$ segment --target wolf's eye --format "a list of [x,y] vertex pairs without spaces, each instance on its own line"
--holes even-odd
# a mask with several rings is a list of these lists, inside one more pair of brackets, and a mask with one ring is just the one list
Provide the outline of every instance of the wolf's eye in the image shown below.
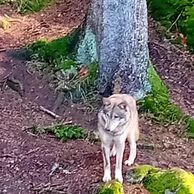
[[114,116],[115,119],[119,119],[120,117],[117,115]]

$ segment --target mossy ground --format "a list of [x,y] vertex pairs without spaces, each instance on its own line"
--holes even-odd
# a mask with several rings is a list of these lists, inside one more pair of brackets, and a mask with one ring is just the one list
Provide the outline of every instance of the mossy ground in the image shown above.
[[24,14],[33,12],[37,12],[51,4],[51,3],[55,1],[53,0],[0,0],[0,4],[9,4],[13,6],[13,7],[17,9],[18,12]]
[[54,40],[49,42],[48,40],[44,39],[37,40],[37,41],[27,46],[28,52],[31,58],[36,58],[41,61],[47,62],[48,63],[54,67],[59,68],[69,68],[69,64],[68,63],[64,63],[69,59],[70,60],[74,60],[75,58],[75,53],[76,45],[78,41],[79,37],[79,30],[77,29],[65,36]]
[[185,115],[184,114],[179,107],[178,107],[173,103],[171,102],[169,92],[167,88],[157,73],[151,63],[148,72],[148,78],[152,88],[151,93],[146,97],[142,100],[140,102],[140,106],[143,111],[147,111],[153,119],[160,122],[161,123],[181,123],[186,126],[185,127],[185,128],[188,132],[189,136],[192,136],[192,133],[194,133],[194,119]]
[[106,183],[100,187],[98,191],[97,190],[97,194],[124,194],[123,188],[122,184],[116,181],[111,181],[107,183]]
[[[183,170],[179,168],[173,168],[169,170],[165,170],[153,167],[149,165],[141,165],[136,167],[129,173],[132,178],[128,179],[129,183],[132,179],[136,179],[144,184],[145,188],[152,194],[164,194],[168,191],[178,194],[194,194],[194,183],[193,185],[194,179],[194,175],[191,173]],[[141,179],[138,178],[141,177]]]

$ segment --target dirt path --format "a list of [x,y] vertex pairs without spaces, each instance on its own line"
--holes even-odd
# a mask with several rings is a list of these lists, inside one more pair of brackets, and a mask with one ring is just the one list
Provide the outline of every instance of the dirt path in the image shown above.
[[[39,105],[43,106],[49,109],[53,106],[56,96],[53,89],[49,87],[47,77],[41,77],[37,74],[29,74],[22,56],[24,54],[15,55],[13,49],[24,45],[40,37],[47,37],[51,39],[61,36],[67,33],[72,27],[77,25],[83,18],[87,2],[83,0],[79,2],[79,7],[77,1],[71,1],[67,4],[62,1],[52,7],[47,11],[35,15],[29,16],[23,18],[4,6],[0,7],[0,13],[9,15],[10,17],[19,18],[26,22],[13,23],[7,32],[0,30],[0,69],[0,80],[3,80],[11,71],[13,76],[23,84],[24,88],[24,93],[22,97],[16,92],[9,87],[0,92],[0,193],[12,194],[45,193],[54,193],[77,194],[91,194],[95,193],[97,186],[101,183],[102,173],[102,158],[99,144],[92,144],[87,141],[80,140],[63,143],[59,141],[51,135],[47,135],[35,136],[24,129],[35,125],[42,126],[47,126],[57,121],[39,110]],[[193,161],[194,157],[193,140],[189,140],[178,133],[177,126],[169,126],[163,127],[154,123],[140,115],[140,119],[141,139],[138,145],[138,154],[136,162],[145,164],[145,163],[167,168],[177,166],[194,172],[194,168]],[[83,105],[75,104],[68,104],[60,108],[57,112],[66,121],[71,121],[80,125],[87,130],[94,130],[96,127],[96,110],[89,114]],[[144,194],[146,193],[140,185],[130,186],[125,185],[128,193]],[[51,174],[52,166],[59,164],[58,170]],[[128,148],[125,153],[125,158],[127,158]],[[128,168],[124,167],[124,174]],[[52,11],[57,9],[57,13]]]

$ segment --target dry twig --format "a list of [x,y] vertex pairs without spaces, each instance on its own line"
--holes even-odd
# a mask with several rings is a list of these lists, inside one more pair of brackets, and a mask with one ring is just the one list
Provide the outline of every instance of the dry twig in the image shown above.
[[40,110],[46,113],[55,118],[60,118],[60,116],[51,111],[47,109],[42,106],[40,106]]

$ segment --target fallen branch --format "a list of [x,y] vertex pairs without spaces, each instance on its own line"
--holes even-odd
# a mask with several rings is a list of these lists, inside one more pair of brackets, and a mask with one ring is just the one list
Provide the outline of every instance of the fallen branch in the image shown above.
[[46,113],[55,118],[60,118],[60,116],[51,111],[47,109],[42,106],[40,106],[40,110]]

